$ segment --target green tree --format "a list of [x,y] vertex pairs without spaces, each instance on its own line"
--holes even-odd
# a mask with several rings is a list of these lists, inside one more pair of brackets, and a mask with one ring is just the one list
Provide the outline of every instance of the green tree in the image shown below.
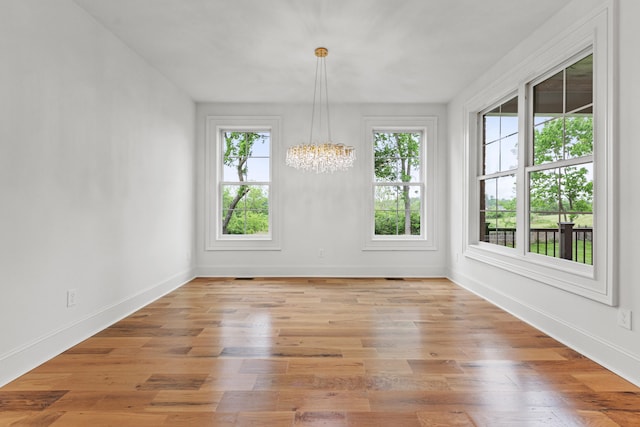
[[[531,210],[541,212],[557,212],[563,215],[564,221],[575,219],[577,211],[592,212],[593,183],[589,176],[589,170],[582,165],[551,169],[532,173],[530,184],[530,200]],[[534,164],[539,165],[565,159],[575,158],[590,155],[593,151],[593,122],[591,116],[579,116],[553,120],[535,129],[534,138]]]
[[[257,142],[264,142],[265,139],[263,134],[252,132],[224,132],[225,146],[224,157],[223,161],[224,165],[235,168],[239,182],[246,182],[248,170],[247,161],[251,157],[254,144]],[[222,225],[222,230],[223,234],[230,234],[229,227],[230,222],[237,206],[240,202],[250,191],[250,186],[242,184],[238,186],[236,193],[230,201],[228,205],[224,202],[223,206],[227,206]]]
[[[374,140],[374,166],[376,179],[388,182],[396,182],[411,183],[412,174],[416,172],[420,166],[420,134],[416,133],[388,133],[376,132]],[[404,208],[404,234],[408,235],[412,234],[412,216],[410,192],[411,185],[400,185],[401,200]],[[418,219],[418,234],[419,232],[419,217]]]

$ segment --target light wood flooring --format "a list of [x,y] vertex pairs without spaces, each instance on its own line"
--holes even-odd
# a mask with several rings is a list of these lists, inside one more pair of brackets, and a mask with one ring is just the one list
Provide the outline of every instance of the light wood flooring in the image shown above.
[[0,425],[42,426],[370,426],[399,427],[426,426],[640,426],[640,389],[494,306],[446,280],[324,279],[196,279],[0,389]]

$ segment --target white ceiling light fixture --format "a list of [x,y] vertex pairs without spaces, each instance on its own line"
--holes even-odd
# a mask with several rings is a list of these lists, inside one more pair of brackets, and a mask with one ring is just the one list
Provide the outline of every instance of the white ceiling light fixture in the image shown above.
[[[329,51],[323,47],[317,47],[314,52],[317,58],[314,93],[312,111],[310,136],[308,144],[301,144],[289,147],[286,154],[286,164],[297,169],[319,173],[323,173],[347,170],[354,165],[355,157],[355,151],[354,147],[333,143],[331,137],[327,79],[326,64],[325,59]],[[314,126],[316,119],[316,114],[318,119],[317,124],[319,129],[318,136],[322,141],[323,119],[326,124],[326,138],[321,143],[314,139]],[[325,105],[323,110],[323,102]]]

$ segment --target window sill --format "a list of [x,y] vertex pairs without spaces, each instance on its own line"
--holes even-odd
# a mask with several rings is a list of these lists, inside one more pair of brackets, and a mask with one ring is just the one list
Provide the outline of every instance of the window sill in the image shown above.
[[280,251],[281,249],[279,244],[269,239],[260,240],[256,239],[219,239],[209,244],[205,249],[207,251]]
[[362,249],[364,251],[434,251],[438,249],[431,241],[420,239],[373,239],[366,241]]
[[488,244],[470,244],[464,253],[465,257],[505,270],[532,280],[564,290],[608,305],[614,305],[614,300],[611,289],[606,282],[606,278],[598,278],[597,271],[593,266],[576,263],[533,253],[523,254],[516,249],[505,248]]

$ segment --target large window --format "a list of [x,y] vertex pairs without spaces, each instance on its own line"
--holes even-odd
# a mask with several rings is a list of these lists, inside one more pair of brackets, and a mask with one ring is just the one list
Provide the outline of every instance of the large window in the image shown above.
[[482,128],[480,177],[478,177],[480,192],[480,228],[480,240],[489,243],[512,247],[516,247],[516,171],[518,167],[518,98],[514,97],[485,113],[481,114]]
[[[519,167],[518,156],[519,127],[518,96],[514,97],[480,114],[481,138],[479,177],[479,239],[483,242],[515,248],[519,238],[523,243],[528,242],[527,250],[532,253],[593,265],[593,54],[588,54],[582,58],[571,60],[527,85],[528,97],[532,102],[528,105],[526,153],[526,167]],[[517,227],[517,177],[519,169],[526,171],[526,187],[527,197],[521,196],[527,211],[528,234],[520,238]]]
[[609,8],[603,8],[558,39],[540,48],[537,54],[524,59],[518,68],[505,72],[498,82],[480,91],[465,104],[469,131],[466,152],[468,160],[468,207],[465,211],[465,255],[469,257],[544,283],[608,304],[616,303],[614,272],[615,258],[614,143],[615,115],[613,27]]
[[274,176],[273,159],[276,151],[279,131],[279,119],[270,117],[212,117],[207,119],[207,209],[208,213],[207,230],[207,250],[245,250],[278,249],[277,218],[275,213],[277,192],[273,186]]
[[366,228],[365,249],[396,250],[429,250],[437,248],[434,223],[435,209],[435,169],[437,122],[435,117],[378,117],[365,119],[366,152],[371,183],[371,189],[366,202],[368,206]]
[[529,195],[529,232],[531,252],[587,264],[593,264],[593,141],[593,54],[589,55],[530,85],[532,105],[530,109],[531,137],[529,164],[527,168]]
[[397,132],[379,131],[373,131],[374,149],[374,236],[419,236],[423,234],[422,215],[424,203],[424,170],[422,166],[423,138],[422,132],[418,131]]
[[221,210],[219,217],[220,236],[247,235],[268,236],[270,232],[269,190],[270,186],[270,132],[266,130],[253,130],[247,131],[222,129],[220,137],[221,142],[220,146],[221,152],[219,157],[221,161],[220,169],[223,171],[219,194],[221,198],[220,204]]

